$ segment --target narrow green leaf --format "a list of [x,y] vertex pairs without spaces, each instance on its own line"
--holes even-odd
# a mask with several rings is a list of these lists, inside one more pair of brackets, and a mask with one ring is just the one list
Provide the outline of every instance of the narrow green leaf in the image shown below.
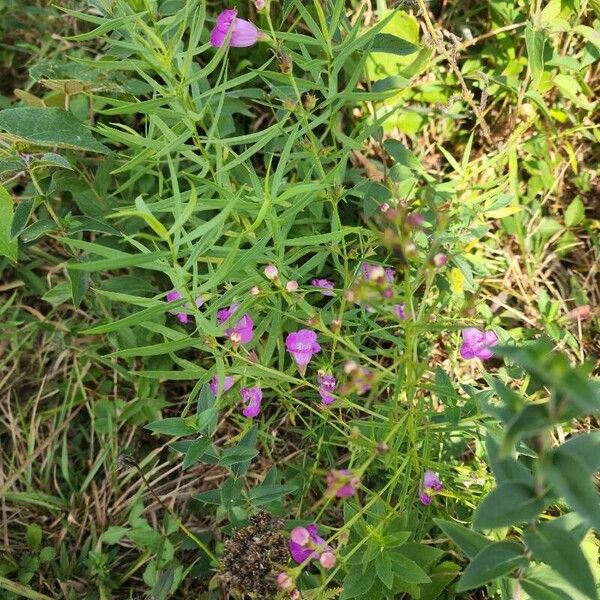
[[173,435],[177,436],[184,435],[188,435],[196,433],[196,429],[189,424],[189,420],[181,417],[171,417],[156,421],[155,421],[145,426],[145,429],[155,432],[167,435]]
[[[13,219],[13,201],[11,196],[3,186],[0,186],[0,256],[6,256],[15,264],[17,260],[18,250],[18,242],[12,239],[11,234]],[[4,114],[0,111],[0,115]]]

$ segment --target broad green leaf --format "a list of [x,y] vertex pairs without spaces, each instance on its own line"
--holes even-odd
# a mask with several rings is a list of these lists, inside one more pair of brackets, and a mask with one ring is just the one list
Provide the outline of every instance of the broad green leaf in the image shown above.
[[546,500],[537,496],[534,489],[520,481],[509,481],[502,483],[488,494],[477,508],[474,515],[474,527],[478,529],[493,529],[518,524],[537,517],[547,504]]
[[458,547],[466,556],[472,559],[485,547],[493,543],[493,541],[473,530],[463,526],[457,523],[441,519],[434,519],[434,521],[442,530]]
[[597,600],[597,595],[595,581],[589,565],[577,541],[572,534],[562,529],[547,526],[547,524],[542,524],[535,529],[529,528],[523,532],[523,539],[528,548],[533,552],[533,557],[549,565],[572,585],[592,600]]
[[379,52],[388,54],[392,54],[400,56],[404,56],[416,53],[419,49],[418,46],[408,41],[394,35],[387,33],[380,33],[375,36],[371,49],[371,52]]
[[212,443],[209,437],[202,437],[192,443],[186,453],[182,466],[183,469],[189,468],[191,466],[199,462],[206,450]]
[[11,239],[11,231],[13,220],[13,202],[12,198],[5,188],[0,185],[0,256],[5,256],[16,264],[18,252],[18,241]]
[[4,110],[0,112],[0,130],[6,131],[6,137],[17,142],[24,142],[43,147],[55,147],[90,151],[105,154],[111,152],[108,148],[94,138],[87,127],[75,118],[72,113],[60,108],[17,107]]
[[546,461],[541,469],[543,473],[559,494],[565,498],[572,508],[588,521],[591,526],[600,532],[600,497],[592,482],[591,475],[583,461],[574,454],[556,451],[551,454],[550,460]]
[[119,526],[111,526],[102,534],[101,539],[104,543],[109,544],[109,545],[118,543],[129,531],[129,529],[125,527]]
[[396,550],[391,550],[388,552],[391,558],[394,572],[405,582],[418,584],[425,583],[429,583],[431,580],[425,571],[413,560],[406,555],[409,554],[409,549],[403,546]]
[[465,570],[456,587],[456,591],[460,592],[479,587],[499,577],[507,575],[516,569],[527,564],[523,546],[514,541],[502,541],[491,544],[482,549],[473,559]]
[[567,208],[565,212],[565,225],[568,227],[574,227],[578,225],[582,222],[585,217],[585,207],[580,197],[575,197],[571,202]]
[[593,431],[588,433],[581,433],[570,438],[554,450],[555,454],[561,455],[567,453],[575,456],[580,460],[591,476],[600,469],[600,431]]
[[27,544],[30,548],[34,550],[38,549],[41,545],[42,539],[42,529],[37,523],[33,523],[28,526],[25,535],[25,539]]
[[389,554],[385,553],[380,553],[379,557],[375,561],[375,568],[377,576],[388,589],[392,589],[394,579],[394,575],[391,558],[390,558]]

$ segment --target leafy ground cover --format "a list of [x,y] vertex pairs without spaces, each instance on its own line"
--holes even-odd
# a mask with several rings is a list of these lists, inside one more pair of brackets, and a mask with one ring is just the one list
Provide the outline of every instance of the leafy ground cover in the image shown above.
[[600,31],[600,5],[594,0],[424,2],[259,0],[228,6],[196,0],[105,0],[13,3],[0,1],[0,272],[0,598],[5,599],[237,598],[380,599],[487,598],[549,600],[598,598],[600,509],[597,486],[600,460],[598,357],[600,334],[598,129],[595,120]]

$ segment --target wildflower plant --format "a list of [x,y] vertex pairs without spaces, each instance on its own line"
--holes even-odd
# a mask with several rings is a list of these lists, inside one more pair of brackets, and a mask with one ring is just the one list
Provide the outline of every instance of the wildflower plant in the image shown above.
[[[519,153],[531,153],[530,127],[544,119],[538,133],[549,144],[568,136],[550,102],[565,103],[565,121],[584,122],[592,106],[584,80],[564,72],[588,67],[597,61],[597,31],[581,21],[585,9],[551,1],[553,17],[567,22],[554,31],[548,12],[499,1],[489,36],[503,44],[483,77],[458,59],[471,46],[437,24],[424,0],[390,9],[378,1],[375,18],[348,10],[345,2],[248,2],[226,7],[198,1],[153,3],[119,0],[94,3],[90,11],[63,10],[88,28],[70,39],[80,45],[71,62],[31,68],[38,84],[60,89],[60,101],[0,110],[1,139],[27,179],[27,197],[14,210],[8,189],[0,187],[0,202],[6,218],[0,250],[13,265],[48,256],[41,242],[61,247],[48,278],[60,272],[65,280],[43,293],[49,303],[69,302],[87,315],[74,334],[90,341],[85,350],[133,390],[131,401],[103,407],[96,434],[107,457],[115,451],[106,431],[130,427],[145,469],[159,456],[186,479],[177,513],[159,503],[165,522],[143,518],[144,502],[164,501],[150,486],[130,501],[128,479],[105,478],[125,499],[112,516],[120,521],[86,542],[100,590],[115,591],[143,565],[143,580],[151,596],[164,599],[188,586],[216,599],[226,592],[240,598],[434,599],[482,587],[490,597],[564,598],[570,589],[595,599],[597,574],[586,555],[600,526],[598,496],[591,479],[600,466],[597,432],[582,432],[575,424],[599,417],[600,390],[587,363],[575,368],[563,353],[556,352],[535,320],[518,318],[502,294],[500,252],[481,249],[505,232],[525,252],[530,242],[517,215],[534,231],[540,216],[521,206],[517,179]],[[494,143],[483,100],[490,90],[534,111]],[[410,135],[427,135],[426,115],[457,135],[454,147],[437,144],[435,169]],[[141,554],[135,568],[115,576],[124,539]],[[578,344],[571,330],[554,325],[553,340],[572,351]],[[577,66],[549,38],[570,31],[565,43],[577,45]],[[442,63],[447,66],[439,83],[431,87],[428,76]],[[520,51],[505,50],[507,32],[519,37]],[[33,282],[37,262],[23,271],[22,281]],[[78,487],[98,489],[92,473]],[[67,451],[60,469],[70,487]],[[52,568],[68,581],[62,559]]]

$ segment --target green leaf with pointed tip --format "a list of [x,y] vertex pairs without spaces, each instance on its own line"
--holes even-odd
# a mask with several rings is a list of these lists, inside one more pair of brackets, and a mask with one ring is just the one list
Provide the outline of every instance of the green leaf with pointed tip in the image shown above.
[[509,481],[501,484],[487,495],[478,507],[474,515],[474,526],[478,529],[493,529],[517,524],[535,518],[545,508],[547,501],[542,497],[538,497],[534,489],[520,481]]
[[7,137],[13,141],[24,142],[38,146],[47,147],[55,147],[79,150],[86,150],[103,154],[108,154],[110,150],[95,139],[87,127],[77,120],[73,114],[63,109],[57,108],[17,107],[4,110],[0,112],[0,130],[4,131]]
[[537,529],[527,529],[523,534],[523,539],[528,548],[532,551],[534,559],[539,560],[549,565],[572,585],[592,600],[597,600],[596,586],[592,572],[577,540],[572,534],[565,530],[557,527],[550,527],[542,523]]
[[464,572],[457,584],[456,591],[460,592],[479,587],[499,577],[507,575],[516,569],[527,564],[523,546],[515,542],[509,541],[502,541],[487,546],[476,555]]
[[473,530],[463,526],[457,523],[441,519],[434,519],[434,521],[442,530],[459,548],[468,557],[472,559],[484,548],[493,543],[493,541]]

